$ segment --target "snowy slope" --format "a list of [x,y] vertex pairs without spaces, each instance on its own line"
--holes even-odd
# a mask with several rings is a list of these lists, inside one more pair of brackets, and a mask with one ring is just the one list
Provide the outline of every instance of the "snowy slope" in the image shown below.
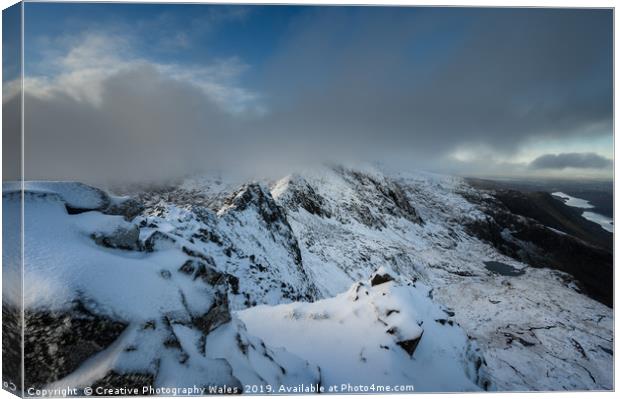
[[[366,167],[324,167],[259,182],[208,176],[191,178],[178,185],[145,190],[121,198],[79,183],[37,182],[27,184],[25,199],[25,278],[26,331],[35,339],[26,348],[28,381],[35,386],[126,386],[213,385],[242,389],[245,384],[295,385],[300,384],[411,384],[422,391],[612,389],[613,315],[610,308],[582,294],[571,277],[540,264],[528,265],[503,254],[466,228],[473,222],[489,220],[488,210],[470,199],[487,197],[458,178],[422,173],[399,173]],[[484,267],[487,261],[501,262],[524,273],[516,276],[502,276]],[[20,200],[13,187],[5,186],[3,209],[16,210]],[[372,285],[373,277],[388,273],[394,280]]]
[[[477,355],[474,344],[448,314],[428,297],[428,288],[420,284],[391,281],[377,284],[370,281],[356,283],[347,291],[334,297],[311,303],[300,303],[281,305],[273,307],[259,306],[239,312],[240,317],[253,332],[272,345],[281,345],[288,351],[319,365],[323,376],[322,383],[328,386],[349,385],[339,392],[350,393],[355,392],[355,386],[367,386],[374,384],[384,387],[394,387],[411,383],[417,391],[471,391],[489,388],[483,359]],[[377,273],[382,276],[391,275],[382,269]]]
[[[300,242],[304,262],[326,298],[344,291],[355,281],[367,279],[377,265],[388,265],[404,277],[418,279],[432,289],[433,299],[454,311],[454,318],[481,347],[489,366],[490,378],[495,388],[501,390],[610,389],[613,381],[610,367],[613,357],[613,314],[611,309],[577,292],[575,285],[567,275],[540,265],[535,268],[499,253],[495,248],[473,236],[465,227],[471,222],[488,218],[483,209],[465,199],[474,189],[459,178],[423,173],[383,173],[375,169],[365,170],[364,174],[375,181],[398,185],[423,222],[417,223],[389,212],[376,212],[371,217],[382,222],[376,225],[360,223],[354,214],[365,209],[380,210],[394,206],[394,200],[388,195],[369,195],[367,182],[354,177],[360,171],[338,168],[311,171],[300,176],[286,177],[272,186],[274,197],[288,209],[289,220]],[[324,212],[312,212],[294,203],[301,185],[310,187],[312,195],[320,198]],[[526,271],[517,277],[498,276],[485,268],[484,261],[498,261]],[[476,192],[480,197],[488,194]]]
[[[282,351],[269,348],[259,339],[252,337],[229,309],[229,296],[234,297],[237,290],[236,277],[215,270],[204,255],[190,250],[179,241],[159,241],[148,244],[135,235],[135,250],[112,247],[121,239],[126,242],[137,225],[127,222],[120,216],[108,215],[95,211],[69,215],[62,190],[53,194],[49,190],[26,192],[25,245],[24,302],[26,309],[26,333],[30,338],[26,345],[26,386],[43,387],[73,386],[78,387],[117,384],[152,385],[156,387],[179,386],[225,386],[238,391],[246,384],[261,381],[273,384],[292,382],[316,383],[319,378],[318,370],[303,360]],[[8,192],[3,198],[9,203],[19,199]],[[110,337],[104,344],[101,337]],[[109,240],[97,240],[103,236]]]

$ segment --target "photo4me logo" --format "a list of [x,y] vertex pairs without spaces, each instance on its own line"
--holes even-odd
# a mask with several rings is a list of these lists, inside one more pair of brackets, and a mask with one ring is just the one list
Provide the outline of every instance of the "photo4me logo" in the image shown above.
[[204,387],[195,385],[190,387],[155,387],[151,386],[133,387],[128,386],[122,387],[105,387],[101,386],[73,387],[37,388],[31,387],[26,390],[26,395],[30,397],[69,397],[92,396],[132,396],[136,395],[147,396],[195,396],[241,394],[259,395],[272,393],[281,394],[333,393],[402,393],[415,391],[414,385],[344,384],[324,385],[314,384],[289,385],[274,386],[270,385],[246,385],[242,388],[238,386],[231,386],[225,385]]
[[324,393],[397,393],[415,392],[415,386],[412,384],[404,385],[356,384],[345,383],[341,384],[326,385],[316,384],[282,385],[277,386],[267,385],[245,385],[243,394],[256,394],[260,395],[273,393],[280,394],[301,394]]

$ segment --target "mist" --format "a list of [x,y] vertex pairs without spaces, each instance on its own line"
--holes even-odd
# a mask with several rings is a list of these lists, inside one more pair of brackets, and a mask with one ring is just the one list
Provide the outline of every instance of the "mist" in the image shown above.
[[[563,169],[554,164],[545,168],[543,156],[570,152],[562,149],[532,155],[530,161],[513,161],[526,145],[539,142],[595,139],[612,135],[612,14],[609,10],[377,8],[314,7],[292,18],[281,39],[271,44],[258,69],[241,54],[198,64],[158,60],[136,49],[131,32],[77,31],[72,40],[39,60],[25,80],[25,178],[30,179],[74,180],[110,183],[168,180],[206,171],[233,169],[248,170],[288,170],[305,165],[328,162],[393,162],[408,168],[420,168],[450,173],[478,173],[481,164],[499,174],[521,173],[535,175],[547,169]],[[610,174],[612,161],[599,153],[579,164],[573,155],[570,167]],[[10,92],[4,85],[3,108],[8,111],[19,100],[18,91]],[[454,155],[467,152],[467,160]],[[583,154],[592,152],[584,145]]]

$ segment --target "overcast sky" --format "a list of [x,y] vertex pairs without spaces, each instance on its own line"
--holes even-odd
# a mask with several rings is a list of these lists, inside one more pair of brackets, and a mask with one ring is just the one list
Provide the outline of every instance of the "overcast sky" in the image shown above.
[[[318,161],[385,161],[412,168],[469,175],[516,176],[611,177],[613,155],[612,12],[608,10],[530,9],[331,7],[78,4],[25,3],[26,177],[53,179],[129,178],[135,180],[172,177],[202,169],[240,165],[268,165],[279,167]],[[5,76],[4,107],[11,106],[11,76]]]

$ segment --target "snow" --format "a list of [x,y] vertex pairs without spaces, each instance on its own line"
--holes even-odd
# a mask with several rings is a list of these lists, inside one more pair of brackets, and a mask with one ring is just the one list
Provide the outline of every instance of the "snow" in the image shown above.
[[[370,228],[353,220],[343,205],[353,202],[366,204],[373,209],[381,208],[377,198],[363,196],[363,192],[332,170],[320,170],[302,176],[324,198],[327,208],[333,210],[335,217],[327,218],[312,215],[302,209],[288,212],[289,220],[299,241],[304,261],[325,299],[345,291],[354,281],[367,279],[377,265],[388,263],[400,276],[414,278],[432,288],[433,300],[450,308],[455,312],[454,318],[480,346],[489,362],[490,378],[497,390],[519,390],[608,389],[612,387],[611,358],[602,348],[610,349],[612,345],[612,310],[580,293],[557,272],[540,265],[535,269],[501,254],[494,248],[470,235],[463,227],[469,222],[486,218],[484,213],[464,198],[467,193],[482,195],[459,178],[426,173],[411,173],[395,172],[382,178],[396,180],[404,189],[411,203],[424,221],[423,226],[387,215],[379,215],[387,224],[381,229]],[[523,275],[512,277],[499,276],[486,270],[483,261],[496,261],[527,271]],[[530,327],[539,336],[552,334],[553,340],[539,339],[534,346],[522,346],[517,339],[514,344],[507,344],[506,334],[530,333]],[[286,198],[284,181],[274,186],[277,200]],[[577,340],[589,354],[585,359],[573,348],[571,338]],[[548,330],[536,330],[542,322],[553,327]]]
[[70,207],[81,209],[99,209],[109,205],[111,200],[109,196],[102,191],[78,182],[50,181],[26,181],[24,184],[24,189],[30,192],[53,193],[58,194]]
[[[466,197],[476,191],[459,178],[426,173],[387,172],[371,166],[359,169],[323,168],[302,171],[278,180],[248,184],[237,179],[205,176],[189,179],[171,192],[143,194],[146,211],[131,221],[101,212],[107,205],[125,200],[78,183],[38,182],[26,185],[24,304],[30,310],[67,310],[75,298],[87,300],[94,312],[129,324],[117,340],[53,386],[88,385],[112,371],[156,374],[156,386],[213,383],[236,387],[242,384],[296,385],[301,384],[414,384],[417,391],[470,391],[488,388],[501,390],[612,389],[613,310],[581,294],[562,274],[539,265],[532,267],[507,257],[465,230],[468,223],[488,217]],[[92,238],[138,227],[141,247],[155,234],[161,237],[151,251],[114,249],[98,245]],[[208,311],[218,295],[226,296],[232,319],[207,334],[192,324],[192,319]],[[5,244],[3,289],[19,299],[19,246]],[[237,292],[226,284],[215,285],[178,270],[186,261],[201,262],[227,278],[237,277]],[[4,227],[19,226],[19,193],[5,186],[3,195]],[[293,190],[312,190],[321,204],[319,214],[295,205]],[[520,276],[505,277],[485,270],[485,261],[500,262],[526,272]],[[399,188],[423,223],[407,216],[387,192]],[[396,343],[418,337],[422,338],[412,357]],[[376,272],[393,275],[396,280],[372,287],[368,282]],[[19,242],[19,229],[6,228],[4,242]],[[66,205],[90,211],[69,215]],[[247,207],[234,202],[233,193],[239,201],[249,194]],[[162,344],[173,337],[178,347]],[[152,329],[142,327],[150,321],[158,321]],[[577,341],[586,355],[574,349]]]
[[[282,346],[288,351],[319,365],[322,373],[322,384],[326,386],[348,384],[353,386],[375,384],[385,386],[413,384],[416,391],[464,391],[481,390],[467,375],[468,340],[465,333],[457,325],[441,324],[435,320],[448,318],[446,314],[428,298],[428,288],[421,285],[405,286],[390,282],[372,287],[367,283],[353,285],[348,291],[331,298],[311,303],[298,303],[268,307],[258,306],[237,313],[252,332],[273,346]],[[413,339],[421,336],[421,340],[412,357],[396,343],[400,339]],[[396,330],[395,335],[388,333],[391,329]]]
[[[156,375],[155,386],[225,385],[241,389],[240,384],[261,381],[273,383],[288,382],[287,378],[316,383],[319,372],[306,362],[290,354],[268,348],[259,339],[251,337],[241,322],[233,320],[215,332],[210,344],[225,348],[225,352],[212,348],[206,352],[201,352],[197,342],[204,333],[190,324],[194,315],[206,312],[213,305],[216,288],[176,270],[189,258],[178,245],[161,246],[152,252],[120,250],[98,246],[91,237],[94,233],[111,233],[133,225],[119,216],[112,216],[93,211],[72,215],[67,213],[65,198],[53,191],[53,186],[48,186],[45,191],[26,191],[24,198],[26,214],[24,230],[26,239],[24,251],[24,306],[31,311],[70,311],[72,303],[76,298],[88,303],[89,311],[127,322],[128,326],[112,345],[95,355],[66,377],[52,384],[48,388],[67,386],[84,387],[103,377],[112,370],[118,372],[151,373]],[[6,215],[19,213],[19,195],[5,194],[3,204]],[[253,349],[251,359],[235,352],[237,338],[260,350],[259,354]],[[166,348],[164,342],[173,334],[179,342],[179,348]],[[155,320],[157,325],[152,330],[141,327]],[[276,364],[289,368],[290,377],[283,376],[284,372]],[[259,369],[259,377],[253,377],[249,370]],[[63,193],[67,185],[61,185],[59,191]],[[166,324],[161,319],[170,319]],[[169,272],[165,278],[163,271]]]
[[18,191],[13,191],[5,184],[3,184],[2,218],[3,222],[2,237],[2,274],[3,293],[2,300],[5,305],[12,305],[18,308],[21,307],[22,267],[21,246],[22,242],[21,235],[21,193]]

